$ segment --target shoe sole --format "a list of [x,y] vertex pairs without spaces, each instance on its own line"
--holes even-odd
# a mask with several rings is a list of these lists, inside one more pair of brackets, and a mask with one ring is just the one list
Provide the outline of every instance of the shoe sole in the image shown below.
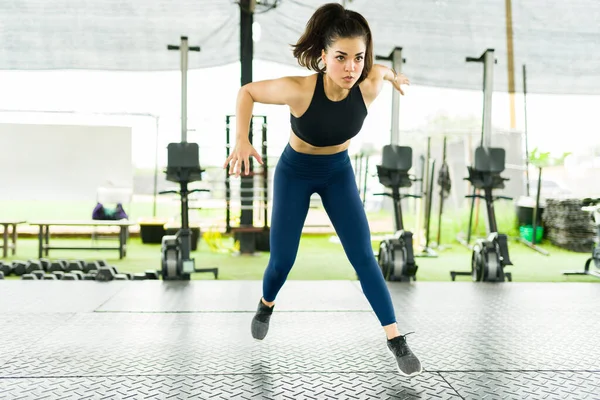
[[421,366],[420,370],[415,372],[411,374],[407,374],[405,373],[399,368],[398,363],[395,356],[389,347],[388,346],[388,351],[391,355],[393,359],[397,369],[400,375],[407,377],[413,377],[418,375],[422,373],[423,369],[421,364]]

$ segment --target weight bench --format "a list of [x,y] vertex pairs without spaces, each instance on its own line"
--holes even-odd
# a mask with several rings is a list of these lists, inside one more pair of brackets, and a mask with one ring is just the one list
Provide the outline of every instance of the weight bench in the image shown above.
[[[126,220],[111,221],[99,220],[80,221],[82,220],[44,220],[42,221],[35,221],[29,222],[30,225],[39,226],[38,241],[38,254],[39,258],[49,255],[49,250],[117,250],[119,253],[119,259],[126,257],[127,242],[129,235],[129,227],[136,224]],[[119,241],[118,247],[96,246],[91,246],[87,247],[83,246],[74,247],[70,246],[51,246],[49,242],[50,232],[50,226],[87,226],[96,228],[99,227],[119,227],[119,233],[118,235]]]
[[[17,239],[17,226],[20,224],[25,224],[27,221],[17,220],[0,220],[0,223],[3,227],[3,241],[2,245],[3,253],[3,258],[8,257],[9,248],[12,250],[12,255],[16,255]],[[9,226],[11,229],[11,234],[9,237]]]

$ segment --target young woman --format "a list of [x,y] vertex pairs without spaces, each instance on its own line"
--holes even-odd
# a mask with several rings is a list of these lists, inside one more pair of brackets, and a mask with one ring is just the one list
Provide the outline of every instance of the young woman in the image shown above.
[[261,340],[266,336],[276,296],[283,285],[295,261],[311,195],[318,193],[347,255],[358,276],[364,293],[386,333],[388,348],[394,356],[401,374],[409,376],[419,374],[422,370],[421,363],[408,347],[405,336],[399,332],[390,295],[372,250],[370,232],[348,153],[350,139],[358,134],[367,115],[367,109],[381,91],[385,80],[403,95],[401,85],[410,83],[407,78],[382,65],[374,65],[372,35],[367,21],[359,13],[344,9],[340,4],[332,3],[319,7],[307,23],[306,29],[294,48],[293,53],[299,64],[317,73],[307,76],[293,76],[249,83],[240,89],[237,99],[237,135],[235,147],[223,166],[236,176],[249,172],[249,158],[253,157],[262,164],[261,157],[248,140],[249,125],[254,103],[287,105],[290,110],[291,131],[289,140],[275,169],[273,188],[273,203],[270,238],[270,259],[263,278],[263,294],[251,325],[253,338]]

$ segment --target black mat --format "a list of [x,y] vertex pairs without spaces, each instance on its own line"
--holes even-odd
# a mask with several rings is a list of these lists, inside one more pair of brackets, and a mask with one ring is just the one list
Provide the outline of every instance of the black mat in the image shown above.
[[416,331],[408,336],[409,344],[423,362],[424,373],[411,379],[399,376],[386,346],[384,333],[361,292],[359,282],[288,281],[279,295],[269,334],[263,342],[253,341],[248,328],[261,291],[261,281],[196,281],[188,283],[167,283],[160,281],[121,282],[1,281],[0,332],[5,339],[0,354],[0,399],[388,399],[446,399],[600,399],[600,351],[598,337],[600,330],[600,286],[592,283],[535,283],[473,284],[468,282],[389,284],[402,333]]

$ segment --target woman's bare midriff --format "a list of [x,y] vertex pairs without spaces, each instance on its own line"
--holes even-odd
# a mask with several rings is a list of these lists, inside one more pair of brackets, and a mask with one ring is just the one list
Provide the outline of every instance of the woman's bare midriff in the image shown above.
[[291,131],[290,134],[290,145],[296,152],[308,154],[321,155],[326,155],[338,153],[348,149],[350,144],[350,140],[347,141],[340,145],[333,146],[319,147],[313,146],[309,144],[301,139]]

